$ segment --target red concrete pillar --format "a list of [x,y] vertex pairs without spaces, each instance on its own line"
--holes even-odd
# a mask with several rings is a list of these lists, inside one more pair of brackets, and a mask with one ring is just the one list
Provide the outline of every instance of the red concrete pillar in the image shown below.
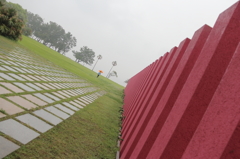
[[163,75],[161,79],[154,88],[154,90],[151,96],[152,98],[145,103],[146,104],[145,109],[139,112],[139,116],[136,117],[137,121],[134,125],[134,126],[128,138],[127,139],[126,149],[128,150],[127,153],[122,153],[122,150],[121,153],[121,157],[125,158],[129,158],[130,154],[131,156],[132,151],[135,147],[136,141],[135,143],[134,140],[136,138],[135,142],[136,140],[137,142],[137,138],[140,138],[139,133],[141,133],[141,128],[145,127],[152,113],[155,109],[157,104],[166,88],[173,74],[176,69],[178,64],[182,57],[190,41],[190,39],[186,39],[180,43],[179,47],[173,57],[171,61],[168,65],[166,71]]
[[154,63],[152,64],[143,70],[133,77],[131,79],[132,85],[128,85],[128,92],[126,92],[124,102],[124,116],[128,116],[127,115],[130,111],[132,107],[131,107],[133,102],[134,104],[135,98],[136,98],[140,95],[145,84],[148,79],[151,75],[151,71],[152,71],[155,64]]
[[[152,95],[153,94],[155,89],[162,77],[165,72],[168,65],[172,59],[172,58],[174,54],[177,49],[175,46],[170,53],[166,53],[163,58],[163,63],[161,67],[159,67],[156,73],[157,73],[157,77],[152,81],[150,82],[154,84],[150,87],[148,88],[152,91],[150,93],[149,91],[147,92],[146,90],[145,95],[146,96],[143,100],[143,97],[140,102],[139,100],[140,105],[138,105],[140,109],[140,111],[135,111],[135,114],[139,116],[139,112],[141,112],[144,108],[148,100],[149,101],[151,99]],[[125,133],[127,134],[124,134],[124,140],[121,144],[121,153],[123,153],[125,148],[124,145],[125,145],[127,140],[125,139],[127,138],[129,134],[132,129],[132,128],[130,129],[131,126],[136,123],[136,116],[131,116],[131,120],[132,122],[125,126],[124,127],[124,128],[129,131]]]
[[[231,61],[210,103],[207,110],[202,119],[185,152],[182,158],[187,159],[195,159],[206,158],[212,159],[217,158],[217,159],[221,158],[221,155],[223,159],[231,158],[240,158],[240,149],[235,149],[240,146],[240,135],[238,125],[240,121],[240,81],[239,83],[240,75],[240,44],[239,44]],[[238,135],[234,137],[234,131],[239,133]],[[237,141],[234,146],[229,146],[236,141]],[[224,149],[230,149],[226,151],[223,155]],[[229,140],[233,134],[233,140]]]
[[[145,92],[147,91],[149,86],[151,86],[150,80],[151,81],[153,77],[154,79],[154,75],[156,72],[156,68],[160,66],[159,65],[163,62],[160,59],[162,58],[158,59],[160,60],[156,60],[152,65],[151,69],[148,71],[149,73],[144,81],[141,85],[141,89],[137,92],[139,93],[135,95],[137,96],[134,96],[134,97],[131,95],[133,99],[134,99],[130,104],[130,108],[131,108],[126,116],[131,116],[130,117],[132,116],[133,109],[134,110],[138,109],[137,105],[136,105],[142,97]],[[123,128],[125,124],[128,123],[129,119],[129,117],[127,119],[126,117],[123,123]]]
[[170,83],[167,88],[159,102],[156,109],[153,113],[141,137],[132,154],[132,157],[135,156],[146,158],[148,153],[150,150],[166,119],[171,110],[189,75],[200,53],[211,30],[210,26],[205,25],[196,31],[183,56],[177,68],[170,81]]
[[[147,95],[149,91],[153,84],[153,80],[154,81],[156,80],[156,76],[159,74],[162,74],[158,71],[162,69],[162,66],[165,61],[165,60],[168,56],[168,52],[163,58],[163,60],[159,61],[159,62],[156,66],[156,67],[153,72],[153,74],[151,74],[151,78],[149,78],[149,80],[145,85],[144,90],[142,92],[141,96],[138,96],[138,100],[136,101],[132,107],[133,107],[133,111],[127,118],[126,117],[123,125],[124,129],[122,132],[122,136],[125,137],[126,133],[126,131],[129,131],[129,125],[131,125],[132,121],[133,120],[135,115],[138,111],[140,108],[139,102],[140,103],[145,100],[146,93]],[[126,123],[128,124],[125,124]]]
[[148,155],[148,158],[169,158],[175,158],[173,159],[181,158],[203,116],[222,77],[225,72],[240,39],[240,4],[238,1],[237,3],[222,13],[221,13],[214,26],[207,40],[199,57],[186,82],[167,119],[162,128],[151,150]]

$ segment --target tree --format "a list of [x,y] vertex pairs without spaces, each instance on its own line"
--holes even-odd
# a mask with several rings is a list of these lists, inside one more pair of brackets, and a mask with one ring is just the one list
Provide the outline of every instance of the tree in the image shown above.
[[7,8],[11,8],[15,9],[17,13],[17,17],[21,20],[23,21],[24,25],[22,32],[25,36],[30,36],[32,35],[32,31],[31,28],[30,28],[27,26],[28,16],[27,10],[23,9],[22,6],[21,6],[18,4],[13,3],[9,2],[7,2],[6,5]]
[[32,12],[27,12],[27,19],[28,19],[27,23],[27,27],[31,28],[32,32],[32,33],[35,37],[39,37],[36,35],[40,35],[42,29],[41,27],[44,22],[43,20],[39,15],[31,13]]
[[82,62],[87,64],[90,65],[93,63],[95,55],[95,52],[86,46],[82,46],[84,47],[80,48],[80,52],[74,51],[72,51],[75,58],[76,58],[76,62]]
[[98,60],[102,59],[102,55],[98,55],[97,58],[97,60],[93,68],[92,67],[92,71],[95,67],[98,61]]
[[112,64],[113,65],[110,70],[106,77],[109,78],[110,76],[109,75],[113,67],[117,65],[117,62],[115,61],[113,61]]
[[0,3],[0,35],[2,35],[9,38],[13,40],[21,40],[22,30],[24,26],[24,22],[20,19],[19,19],[17,15],[17,11],[15,9],[11,8],[7,8],[5,5],[6,0],[1,0]]
[[115,71],[111,71],[113,72],[109,73],[108,78],[112,77],[110,76],[114,76],[118,77],[117,72]]

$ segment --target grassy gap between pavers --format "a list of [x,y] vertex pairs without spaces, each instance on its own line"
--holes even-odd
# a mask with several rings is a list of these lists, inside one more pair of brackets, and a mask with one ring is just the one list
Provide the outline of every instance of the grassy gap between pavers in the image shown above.
[[[18,150],[7,156],[6,159],[25,158],[89,158],[94,159],[94,158],[98,159],[102,158],[106,159],[110,159],[114,158],[117,150],[117,136],[119,128],[115,126],[119,124],[119,116],[116,115],[120,108],[122,103],[112,99],[107,96],[103,96],[98,99],[93,103],[89,105],[72,116],[40,136],[26,145],[23,146]],[[107,103],[104,101],[108,101]]]
[[[18,151],[6,157],[7,158],[82,158],[114,158],[117,150],[116,143],[118,138],[119,122],[119,110],[122,106],[122,91],[124,87],[102,76],[100,78],[96,78],[96,73],[93,71],[54,51],[30,38],[26,37],[20,42],[15,42],[0,36],[0,41],[4,41],[0,45],[0,52],[7,56],[9,52],[13,51],[14,48],[22,48],[35,57],[39,57],[42,63],[51,64],[56,69],[55,65],[64,70],[72,73],[89,83],[92,83],[90,87],[94,86],[106,91],[108,93],[94,101],[95,102],[80,110],[72,116],[47,132],[38,137],[36,141],[34,140],[20,148]],[[10,116],[15,117],[21,114],[31,113],[34,109]],[[46,152],[46,157],[41,155]],[[0,133],[0,136],[5,136],[4,134]],[[46,92],[51,92],[51,90],[46,90]],[[3,119],[9,119],[9,116]],[[14,142],[19,145],[17,141]],[[0,82],[6,82],[5,80]],[[47,81],[43,82],[47,84]],[[19,93],[15,94],[19,96]],[[65,127],[64,124],[68,124]]]

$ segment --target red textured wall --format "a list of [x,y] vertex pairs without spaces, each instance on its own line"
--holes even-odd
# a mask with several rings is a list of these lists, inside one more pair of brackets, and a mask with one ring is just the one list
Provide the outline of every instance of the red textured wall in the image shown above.
[[178,47],[173,47],[173,49],[131,78],[125,90],[124,107],[124,119],[122,125],[122,139],[120,147],[120,159],[143,159],[147,158],[156,159],[171,159],[186,158],[190,159],[197,158],[201,159],[210,158],[240,158],[240,43],[240,3],[239,1],[220,14],[213,28],[206,25],[197,30],[191,39],[186,39],[181,42]]

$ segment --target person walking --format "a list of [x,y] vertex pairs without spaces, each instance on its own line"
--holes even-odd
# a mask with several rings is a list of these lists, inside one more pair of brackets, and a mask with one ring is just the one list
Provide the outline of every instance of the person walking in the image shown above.
[[101,71],[100,69],[97,75],[97,79],[101,74],[102,73],[103,73],[102,69]]

